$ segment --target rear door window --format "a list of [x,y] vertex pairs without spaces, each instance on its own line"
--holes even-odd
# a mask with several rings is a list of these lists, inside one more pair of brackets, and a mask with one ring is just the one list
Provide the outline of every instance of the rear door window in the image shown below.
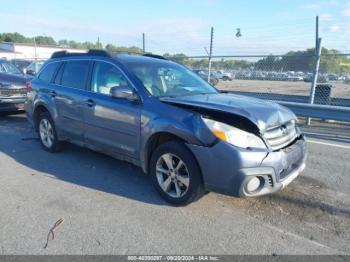
[[90,62],[85,60],[83,61],[70,61],[66,62],[65,67],[64,65],[61,81],[61,85],[67,87],[79,89],[85,89],[87,76],[88,76],[89,66]]
[[49,83],[51,82],[54,75],[59,64],[59,63],[56,62],[48,64],[44,69],[43,69],[38,77],[41,80],[45,82]]

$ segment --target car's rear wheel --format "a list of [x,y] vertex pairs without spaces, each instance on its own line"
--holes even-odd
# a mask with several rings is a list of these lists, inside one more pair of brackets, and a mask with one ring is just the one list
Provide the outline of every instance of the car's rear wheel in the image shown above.
[[176,141],[172,141],[160,145],[153,154],[150,163],[150,172],[154,184],[157,190],[166,201],[174,205],[185,205],[198,199],[203,194],[203,188],[200,169],[195,158],[187,147],[183,143]]
[[60,150],[61,148],[61,142],[58,140],[56,131],[54,123],[49,113],[48,112],[44,112],[39,115],[37,130],[38,130],[39,135],[39,139],[42,146],[46,151],[51,152],[56,152]]

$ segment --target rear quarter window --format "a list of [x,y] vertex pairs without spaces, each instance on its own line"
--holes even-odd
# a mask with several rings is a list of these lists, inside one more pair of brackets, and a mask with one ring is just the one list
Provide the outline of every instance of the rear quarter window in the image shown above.
[[51,63],[44,67],[44,69],[43,69],[38,77],[38,79],[42,80],[43,81],[48,83],[51,82],[52,79],[54,75],[59,64],[59,63],[55,62],[57,63]]

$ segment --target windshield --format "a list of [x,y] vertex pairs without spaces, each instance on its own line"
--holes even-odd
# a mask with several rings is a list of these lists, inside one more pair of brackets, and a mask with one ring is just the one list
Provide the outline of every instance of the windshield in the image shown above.
[[10,74],[21,74],[21,72],[17,67],[12,64],[8,62],[3,62],[2,65],[4,67],[5,71],[6,72]]
[[203,94],[217,93],[217,90],[194,73],[182,66],[172,63],[164,61],[150,62],[130,62],[126,64],[129,70],[136,75],[136,77],[140,80],[151,95],[159,97],[164,97],[169,96],[173,97]]

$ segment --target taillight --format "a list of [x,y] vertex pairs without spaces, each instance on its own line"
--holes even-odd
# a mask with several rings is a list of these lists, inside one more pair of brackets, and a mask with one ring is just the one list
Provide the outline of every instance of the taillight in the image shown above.
[[29,91],[32,89],[32,84],[30,81],[25,83],[25,86],[28,92]]

